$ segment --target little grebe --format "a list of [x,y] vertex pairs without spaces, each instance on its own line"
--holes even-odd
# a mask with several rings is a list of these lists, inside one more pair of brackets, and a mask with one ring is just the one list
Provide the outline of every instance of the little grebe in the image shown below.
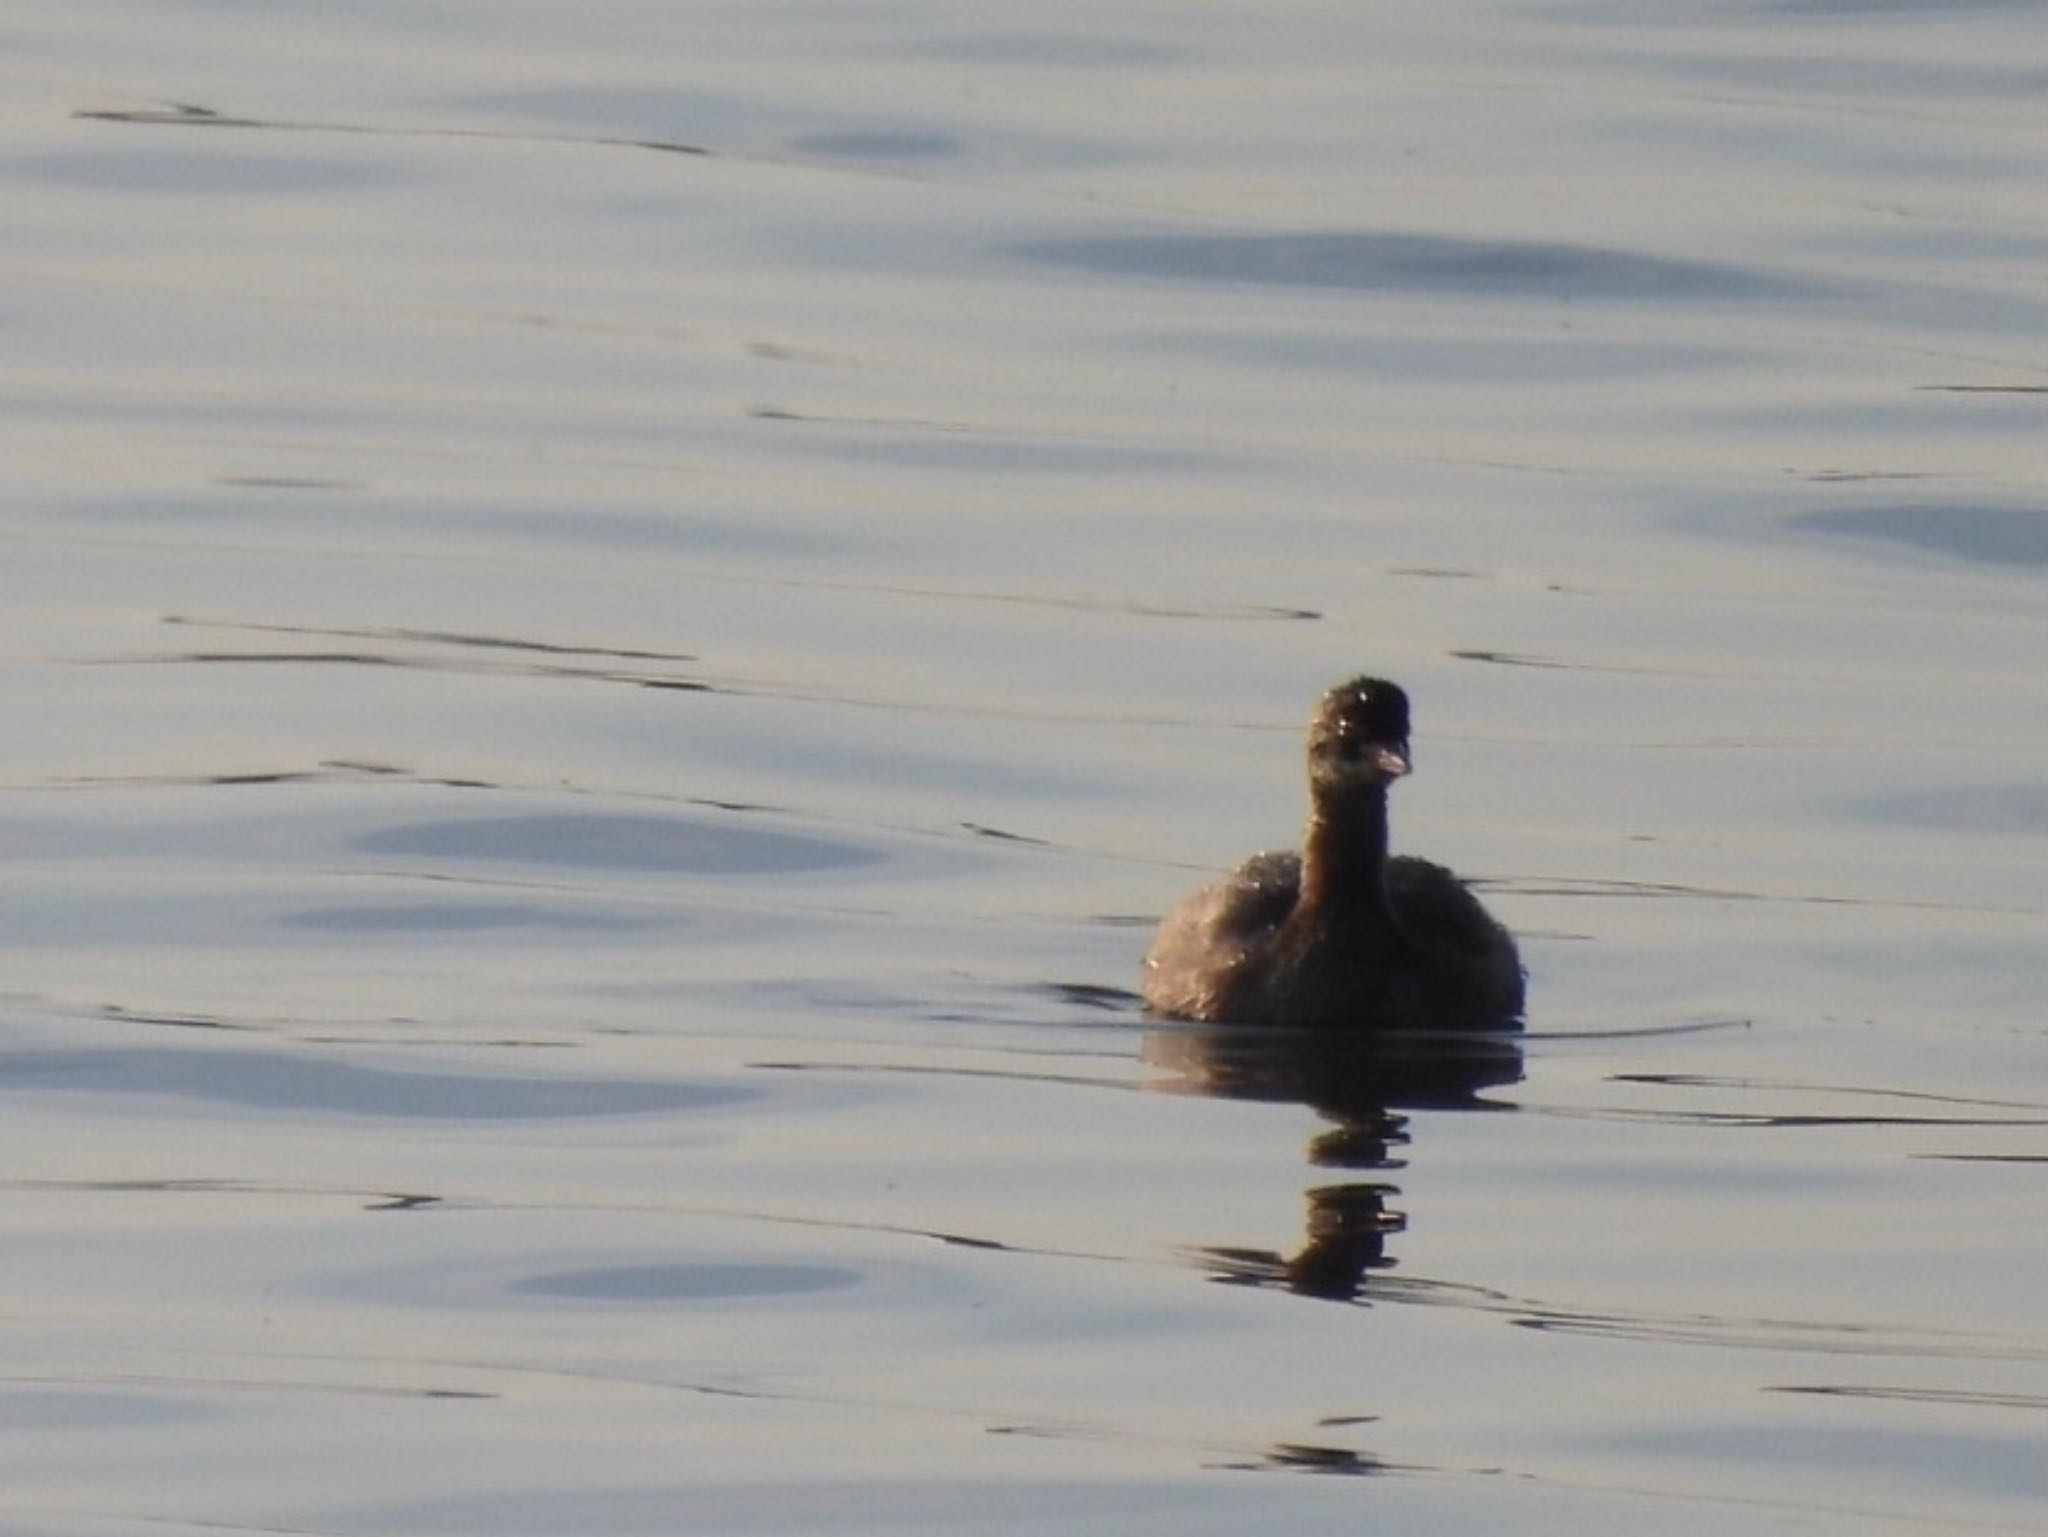
[[1231,876],[1193,894],[1165,919],[1145,960],[1143,1000],[1157,1014],[1200,1021],[1399,1031],[1517,1028],[1524,1003],[1524,977],[1514,940],[1452,872],[1426,860],[1388,855],[1387,787],[1411,770],[1408,699],[1397,684],[1362,676],[1328,692],[1311,720],[1307,740],[1310,811],[1302,853],[1257,854]]

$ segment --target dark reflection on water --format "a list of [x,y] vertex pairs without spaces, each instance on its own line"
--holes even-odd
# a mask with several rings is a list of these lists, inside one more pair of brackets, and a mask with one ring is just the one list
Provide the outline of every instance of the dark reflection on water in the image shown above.
[[0,1432],[47,1435],[68,1431],[103,1438],[111,1431],[196,1422],[220,1417],[217,1409],[188,1400],[87,1383],[74,1387],[36,1383],[24,1388],[12,1388],[0,1393]]
[[1144,1041],[1143,1060],[1176,1072],[1178,1090],[1216,1097],[1305,1103],[1338,1122],[1391,1110],[1492,1108],[1479,1098],[1482,1090],[1520,1081],[1523,1057],[1519,1034],[1468,1031],[1356,1034],[1256,1026],[1154,1027]]
[[[1306,1154],[1312,1167],[1381,1172],[1404,1168],[1410,1121],[1400,1110],[1504,1108],[1481,1099],[1482,1091],[1520,1080],[1523,1056],[1517,1037],[1460,1032],[1372,1035],[1217,1026],[1151,1030],[1144,1043],[1143,1060],[1175,1073],[1170,1089],[1225,1098],[1298,1102],[1313,1108],[1331,1125],[1310,1140]],[[1304,1241],[1293,1255],[1242,1247],[1204,1246],[1197,1251],[1215,1279],[1229,1284],[1280,1288],[1305,1296],[1341,1301],[1359,1300],[1369,1274],[1397,1263],[1387,1252],[1389,1237],[1406,1229],[1407,1216],[1389,1204],[1401,1190],[1385,1180],[1347,1180],[1308,1187]]]
[[1856,808],[1861,815],[1887,825],[1908,825],[1950,831],[2048,836],[2048,787],[2024,784],[1986,786],[1965,786],[1913,791],[1866,800]]
[[[1924,1420],[1914,1424],[1886,1425],[1868,1422],[1821,1427],[1803,1418],[1770,1415],[1735,1424],[1633,1428],[1620,1437],[1629,1447],[1667,1456],[1681,1450],[1704,1471],[1752,1467],[1779,1459],[1807,1469],[1830,1469],[1849,1479],[1867,1477],[1871,1468],[1884,1468],[1889,1477],[1908,1479],[1925,1490],[1980,1498],[1991,1493],[2033,1503],[2038,1515],[2044,1491],[2043,1444],[2038,1434]],[[1973,1523],[1959,1522],[1950,1530],[1963,1530]]]
[[1394,1469],[1395,1465],[1369,1454],[1345,1448],[1301,1443],[1278,1443],[1266,1453],[1260,1466],[1265,1469],[1354,1477],[1377,1475]]
[[1922,15],[1932,18],[1943,18],[1958,12],[2033,8],[2038,0],[1757,0],[1758,10],[1796,16],[1849,17],[1891,15]]
[[1207,1463],[1211,1468],[1237,1472],[1280,1472],[1357,1477],[1373,1476],[1390,1472],[1419,1472],[1431,1470],[1421,1465],[1394,1463],[1360,1450],[1338,1446],[1296,1442],[1278,1442],[1251,1456],[1225,1458]]
[[1733,265],[1675,259],[1600,247],[1399,232],[1331,230],[1259,235],[1141,235],[1024,242],[1005,248],[1008,254],[1118,274],[1161,278],[1293,285],[1306,287],[1523,297],[1660,300],[1781,298],[1816,294],[1812,284]]
[[884,857],[875,850],[815,836],[735,826],[709,820],[668,816],[538,814],[491,818],[458,818],[406,824],[373,832],[355,839],[355,847],[371,853],[511,861],[615,870],[680,871],[707,874],[781,874],[833,870],[874,864]]
[[614,1079],[498,1076],[411,1072],[251,1050],[126,1049],[117,1051],[30,1050],[0,1057],[0,1090],[164,1096],[244,1106],[270,1112],[312,1111],[388,1117],[458,1120],[527,1119],[624,1115],[727,1106],[761,1099],[762,1091],[734,1086]]
[[2048,566],[2048,508],[1994,505],[1925,503],[1830,509],[1797,514],[1788,521],[1793,528],[1896,543],[1988,564],[2024,567]]
[[300,155],[257,155],[159,150],[65,152],[15,159],[10,169],[62,185],[108,191],[188,197],[213,194],[312,195],[397,179],[392,171],[365,163]]

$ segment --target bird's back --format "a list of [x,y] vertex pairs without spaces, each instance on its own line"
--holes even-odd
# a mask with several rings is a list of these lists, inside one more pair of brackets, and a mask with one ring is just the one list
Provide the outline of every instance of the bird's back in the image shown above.
[[1255,854],[1229,876],[1191,894],[1162,922],[1144,963],[1143,1000],[1155,1012],[1179,1018],[1217,1020],[1230,1018],[1249,977],[1299,902],[1301,857],[1292,851]]
[[1302,907],[1300,857],[1292,852],[1257,855],[1229,877],[1193,894],[1163,922],[1145,963],[1144,999],[1155,1012],[1187,1019],[1301,1026],[1409,1030],[1496,1028],[1512,1025],[1523,1008],[1523,975],[1513,940],[1452,871],[1426,860],[1400,856],[1387,861],[1385,880],[1392,925]]

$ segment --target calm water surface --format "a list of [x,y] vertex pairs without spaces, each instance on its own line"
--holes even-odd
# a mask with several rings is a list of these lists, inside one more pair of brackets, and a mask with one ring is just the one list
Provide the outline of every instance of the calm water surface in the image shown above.
[[[2048,1485],[2048,1017],[2048,507],[2041,448],[2048,403],[2048,20],[2029,4],[1873,3],[902,7],[479,3],[322,8],[22,0],[0,24],[0,600],[8,730],[0,763],[1,1527],[15,1533],[446,1533],[2033,1532]],[[1447,1064],[1147,1023],[1127,994],[1152,919],[1204,874],[1296,832],[1300,719],[1322,687],[1372,668],[1416,696],[1418,772],[1398,793],[1396,839],[1479,878],[1531,964],[1530,1035]]]

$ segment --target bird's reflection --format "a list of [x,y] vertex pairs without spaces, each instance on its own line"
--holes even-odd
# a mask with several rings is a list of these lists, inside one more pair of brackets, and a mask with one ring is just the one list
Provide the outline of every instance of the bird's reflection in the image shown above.
[[[1506,1033],[1445,1032],[1363,1036],[1231,1026],[1160,1026],[1147,1033],[1142,1058],[1170,1075],[1157,1086],[1170,1092],[1306,1104],[1331,1124],[1308,1141],[1307,1160],[1314,1167],[1386,1174],[1404,1167],[1409,1137],[1407,1110],[1498,1109],[1480,1097],[1485,1090],[1519,1081],[1523,1067],[1519,1037]],[[1266,1250],[1213,1246],[1196,1250],[1221,1282],[1286,1289],[1307,1296],[1352,1302],[1364,1293],[1369,1273],[1396,1263],[1387,1251],[1389,1238],[1406,1227],[1407,1215],[1389,1205],[1400,1189],[1384,1179],[1351,1179],[1308,1187],[1305,1240],[1293,1256]]]

